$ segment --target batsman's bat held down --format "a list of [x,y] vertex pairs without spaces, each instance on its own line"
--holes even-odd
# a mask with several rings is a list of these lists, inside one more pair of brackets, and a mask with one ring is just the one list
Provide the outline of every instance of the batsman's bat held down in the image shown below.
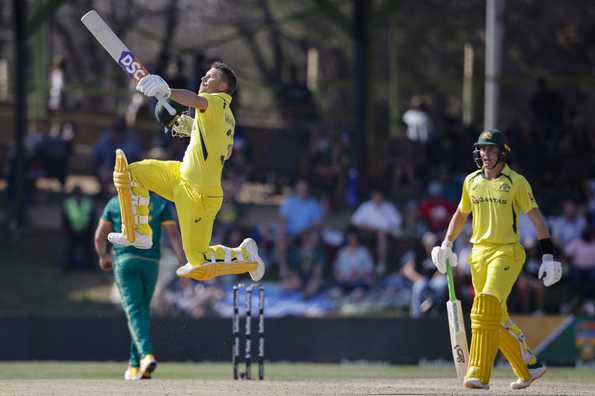
[[461,303],[456,297],[452,269],[451,265],[447,261],[447,274],[449,297],[447,304],[447,312],[451,345],[454,365],[459,379],[463,379],[465,375],[467,368],[469,356],[467,340],[462,311]]

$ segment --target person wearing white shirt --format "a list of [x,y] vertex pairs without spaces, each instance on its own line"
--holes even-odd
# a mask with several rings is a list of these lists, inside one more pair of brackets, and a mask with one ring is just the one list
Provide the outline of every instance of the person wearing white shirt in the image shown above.
[[397,208],[391,203],[385,200],[383,194],[378,189],[371,192],[371,199],[361,204],[356,210],[352,216],[351,223],[363,232],[372,233],[376,241],[376,258],[378,262],[377,271],[381,274],[385,272],[386,268],[388,239],[391,235],[396,237],[401,233],[402,218]]

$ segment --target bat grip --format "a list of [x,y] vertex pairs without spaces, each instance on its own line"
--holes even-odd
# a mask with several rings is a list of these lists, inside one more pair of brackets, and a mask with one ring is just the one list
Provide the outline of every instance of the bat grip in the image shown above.
[[174,116],[176,113],[176,111],[165,98],[161,97],[157,97],[158,102],[165,108],[170,115]]
[[447,278],[448,286],[449,300],[451,301],[455,301],[456,299],[456,295],[454,283],[453,274],[452,268],[448,260],[446,264],[447,268]]

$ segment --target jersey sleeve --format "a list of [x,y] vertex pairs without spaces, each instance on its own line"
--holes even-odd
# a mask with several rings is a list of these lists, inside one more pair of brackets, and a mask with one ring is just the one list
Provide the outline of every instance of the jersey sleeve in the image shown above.
[[461,212],[466,214],[471,212],[472,211],[472,207],[470,198],[469,193],[469,182],[470,178],[468,176],[464,181],[463,186],[460,203],[459,203],[458,207],[460,211]]
[[115,206],[119,204],[117,198],[113,198],[109,200],[104,209],[101,218],[103,220],[112,223],[114,222],[114,217],[115,211],[119,209],[120,208]]
[[538,207],[538,206],[533,194],[532,189],[529,183],[522,175],[519,179],[517,194],[516,193],[515,199],[520,209],[523,213],[526,213],[533,209]]

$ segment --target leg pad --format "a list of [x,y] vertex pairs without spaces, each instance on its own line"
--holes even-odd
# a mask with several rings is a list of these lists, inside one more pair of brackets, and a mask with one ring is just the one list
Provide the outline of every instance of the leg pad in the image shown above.
[[502,314],[500,301],[494,296],[482,293],[475,297],[471,313],[472,337],[469,366],[466,376],[468,378],[476,378],[483,384],[489,384],[493,363],[498,349],[500,324]]
[[117,192],[121,212],[122,224],[122,231],[128,241],[132,244],[135,240],[135,225],[132,204],[132,196],[131,185],[132,185],[129,172],[127,159],[124,153],[121,149],[117,149],[113,177],[114,184]]

